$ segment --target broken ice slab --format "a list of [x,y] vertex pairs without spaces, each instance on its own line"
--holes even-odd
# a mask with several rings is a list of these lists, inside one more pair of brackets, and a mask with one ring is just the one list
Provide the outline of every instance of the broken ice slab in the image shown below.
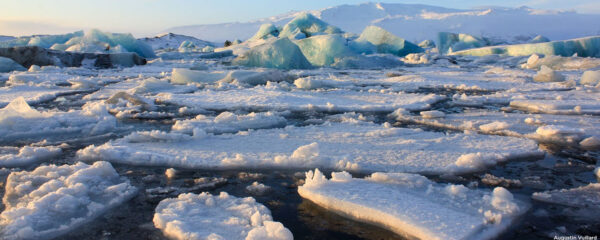
[[393,111],[398,108],[404,108],[412,110],[421,110],[430,108],[432,104],[445,99],[445,97],[433,94],[382,93],[376,92],[362,92],[347,90],[315,91],[289,91],[277,89],[268,85],[245,89],[238,89],[223,91],[204,90],[189,94],[174,94],[166,93],[157,95],[157,102],[173,104],[210,110],[225,110],[230,111],[240,109],[262,111],[274,110],[281,111],[289,110],[294,111],[357,111],[378,112]]
[[289,126],[282,129],[269,129],[218,135],[207,134],[202,128],[193,129],[193,136],[185,134],[154,131],[150,132],[137,132],[123,138],[98,146],[92,145],[78,151],[77,155],[80,160],[90,161],[99,159],[114,162],[135,165],[179,167],[201,169],[242,169],[303,168],[324,167],[330,169],[345,169],[361,172],[383,171],[390,172],[412,172],[438,174],[453,174],[480,171],[510,159],[529,157],[536,158],[543,155],[534,141],[520,138],[472,134],[447,134],[440,132],[429,132],[418,129],[391,128],[371,123],[359,122],[355,123],[331,123],[302,127]]
[[398,121],[416,123],[441,128],[463,131],[467,130],[481,133],[530,138],[540,142],[583,147],[592,149],[600,147],[598,146],[585,145],[583,140],[593,138],[600,139],[600,118],[596,116],[570,115],[534,114],[494,112],[479,110],[461,112],[459,113],[445,114],[438,117],[430,117],[430,112],[421,112],[421,115],[403,114],[400,110],[391,115],[395,117]]
[[592,183],[588,185],[570,189],[551,190],[551,191],[533,193],[532,198],[535,200],[550,203],[558,204],[575,207],[592,208],[596,211],[600,211],[600,183]]
[[2,201],[5,207],[4,211],[0,214],[0,235],[2,239],[51,239],[80,227],[109,210],[119,205],[132,197],[136,192],[136,188],[131,185],[128,180],[119,176],[109,162],[96,162],[92,165],[78,163],[74,165],[64,165],[60,166],[52,165],[39,167],[30,172],[24,171],[11,173],[6,180],[5,194]]
[[303,197],[326,209],[356,220],[378,225],[405,236],[423,239],[493,239],[512,224],[515,219],[527,211],[529,205],[516,199],[509,191],[501,187],[496,187],[493,191],[470,189],[462,185],[446,184],[435,183],[420,175],[403,173],[374,173],[369,177],[362,179],[354,178],[346,172],[334,172],[329,180],[318,170],[306,172],[305,185],[298,187],[298,193]]
[[162,231],[164,235],[171,239],[183,240],[194,239],[268,240],[293,240],[292,233],[279,222],[273,221],[270,211],[264,205],[257,203],[253,197],[237,198],[222,191],[217,197],[206,192],[199,194],[188,193],[180,195],[176,198],[168,198],[161,201],[156,208],[153,220],[154,226]]

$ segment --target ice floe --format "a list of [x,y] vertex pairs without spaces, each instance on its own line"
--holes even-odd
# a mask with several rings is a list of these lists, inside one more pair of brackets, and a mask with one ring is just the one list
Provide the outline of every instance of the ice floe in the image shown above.
[[594,211],[600,211],[600,183],[592,183],[588,185],[576,188],[568,189],[553,190],[544,192],[537,192],[532,195],[532,198],[539,201],[570,206],[575,207],[579,207],[595,209]]
[[298,191],[301,196],[326,209],[356,220],[378,225],[405,236],[423,239],[493,239],[509,226],[520,215],[526,212],[528,205],[514,198],[509,191],[501,187],[497,187],[492,191],[470,189],[462,185],[444,184],[437,184],[420,175],[401,173],[374,173],[369,177],[362,179],[354,178],[346,172],[334,172],[329,180],[318,170],[306,172],[305,184],[299,187]]
[[299,127],[289,126],[285,128],[249,131],[236,134],[209,135],[201,128],[195,128],[192,135],[154,131],[150,132],[137,132],[123,138],[99,146],[91,145],[77,152],[77,157],[82,160],[102,160],[135,165],[222,169],[241,168],[300,168],[323,167],[331,169],[346,169],[354,171],[371,172],[375,171],[447,174],[479,171],[509,159],[525,157],[538,157],[542,154],[534,141],[520,138],[471,134],[449,134],[412,129],[394,128],[363,122],[357,123],[326,123],[322,125]]
[[270,87],[266,85],[247,89],[238,89],[223,91],[205,90],[196,92],[192,94],[172,94],[166,93],[157,95],[157,102],[174,104],[211,110],[226,110],[230,111],[238,109],[261,111],[267,111],[271,110],[282,111],[288,110],[293,111],[313,110],[318,111],[393,111],[398,108],[403,108],[413,110],[427,110],[431,105],[444,99],[445,97],[433,94],[384,93],[366,91],[360,92],[341,89],[326,91],[288,91]]
[[91,221],[108,210],[119,205],[133,196],[136,192],[135,187],[131,186],[128,180],[121,178],[108,162],[97,162],[92,165],[81,163],[60,166],[52,165],[39,167],[30,172],[24,171],[11,173],[6,180],[6,187],[4,196],[2,200],[5,207],[4,211],[0,214],[0,233],[4,239],[50,239],[66,233]]
[[0,167],[25,167],[34,163],[38,162],[55,157],[61,154],[62,152],[61,148],[54,146],[24,146],[20,148],[16,147],[0,147]]
[[41,139],[54,140],[61,139],[66,140],[76,137],[89,137],[106,133],[116,128],[116,119],[108,113],[106,105],[99,103],[89,103],[83,106],[81,110],[72,110],[68,112],[52,111],[39,111],[30,107],[23,97],[14,100],[8,105],[0,110],[0,133],[3,137],[2,141],[43,140]]
[[197,115],[194,119],[184,120],[177,120],[171,129],[176,132],[181,132],[191,134],[193,133],[195,129],[201,129],[208,133],[236,133],[239,131],[245,131],[251,129],[260,129],[281,127],[285,127],[287,122],[286,119],[276,112],[264,112],[244,114],[237,114],[229,112],[224,112],[215,117],[212,117],[204,115]]
[[205,192],[200,194],[189,193],[180,195],[176,198],[163,199],[156,208],[153,221],[155,226],[161,230],[168,238],[181,240],[194,239],[203,239],[260,240],[289,240],[293,239],[292,233],[280,223],[273,221],[270,211],[263,205],[255,201],[252,197],[238,198],[222,192],[217,197]]

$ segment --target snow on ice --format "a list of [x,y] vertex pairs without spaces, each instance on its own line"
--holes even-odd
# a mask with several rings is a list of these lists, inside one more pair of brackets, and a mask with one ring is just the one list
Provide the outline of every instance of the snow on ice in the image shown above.
[[128,180],[121,178],[108,162],[96,162],[92,165],[78,163],[74,165],[64,165],[60,166],[52,165],[39,167],[30,172],[24,171],[11,173],[6,180],[5,194],[2,200],[5,207],[0,216],[0,233],[4,239],[50,239],[71,231],[91,221],[106,211],[119,205],[133,196],[136,191],[135,187],[131,186]]
[[442,174],[480,171],[501,162],[520,157],[539,157],[541,154],[536,143],[530,140],[510,137],[469,134],[446,134],[412,129],[392,128],[365,122],[360,123],[328,123],[318,126],[296,127],[291,126],[281,129],[256,130],[234,134],[213,135],[201,128],[195,128],[192,135],[154,131],[150,132],[137,132],[123,138],[97,146],[93,145],[79,151],[77,155],[80,160],[102,160],[136,165],[226,169],[235,168],[302,168],[323,167],[331,169],[343,169],[366,172],[378,171],[395,172],[412,172]]
[[199,194],[188,193],[180,195],[176,198],[163,199],[156,208],[153,221],[155,226],[163,231],[164,235],[172,239],[184,240],[191,239],[213,239],[280,240],[289,240],[293,239],[292,233],[280,223],[273,221],[270,211],[263,205],[255,201],[252,197],[238,198],[222,191],[217,197],[206,192]]
[[299,194],[303,197],[326,209],[357,220],[381,226],[402,235],[422,239],[492,239],[508,227],[515,218],[527,211],[527,205],[520,201],[515,199],[509,191],[501,187],[496,187],[493,191],[470,189],[462,185],[444,184],[437,184],[420,175],[404,173],[375,173],[363,179],[353,178],[348,172],[334,172],[329,180],[317,169],[306,173],[305,185],[298,187]]

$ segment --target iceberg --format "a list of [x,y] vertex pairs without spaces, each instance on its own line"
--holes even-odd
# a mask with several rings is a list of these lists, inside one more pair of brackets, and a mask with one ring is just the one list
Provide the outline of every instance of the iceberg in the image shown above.
[[37,36],[21,37],[7,41],[0,41],[0,48],[16,47],[23,46],[38,46],[44,48],[49,48],[56,44],[63,44],[75,37],[80,37],[84,35],[84,31],[79,31],[77,32],[59,35],[43,35]]
[[526,212],[529,207],[526,203],[518,200],[507,190],[501,187],[495,187],[493,191],[470,189],[462,185],[446,184],[435,183],[420,175],[403,173],[374,173],[364,179],[354,178],[347,172],[334,172],[329,180],[317,169],[306,173],[305,185],[298,187],[298,193],[303,197],[326,209],[355,220],[378,225],[411,239],[493,239],[510,226],[515,219]]
[[260,67],[286,69],[308,69],[313,67],[306,58],[298,46],[287,38],[281,38],[255,47],[251,49],[244,54],[234,59],[233,64],[251,67]]
[[51,239],[75,229],[91,221],[95,218],[133,197],[137,189],[131,185],[128,180],[119,176],[109,162],[96,162],[92,165],[81,163],[60,166],[52,165],[39,167],[32,171],[11,172],[6,181],[5,193],[2,201],[5,207],[4,211],[0,215],[0,234],[3,239]]
[[26,71],[27,69],[14,61],[12,59],[3,57],[0,57],[0,73],[6,72],[19,71]]
[[222,191],[217,197],[205,192],[200,194],[189,193],[180,195],[176,198],[168,198],[161,201],[156,208],[153,220],[155,226],[162,231],[164,235],[171,239],[183,240],[194,239],[263,240],[293,240],[293,234],[280,223],[273,221],[270,211],[263,205],[256,202],[253,197],[237,198]]
[[406,55],[410,53],[417,53],[425,51],[420,47],[412,43],[405,40],[394,35],[382,28],[377,26],[367,26],[361,34],[359,38],[355,40],[352,44],[354,49],[360,52],[368,53],[371,49],[371,45],[375,47],[375,51],[378,53],[388,53],[396,55],[401,57]]
[[297,39],[308,38],[315,35],[336,34],[343,33],[340,29],[334,26],[330,25],[323,21],[308,13],[300,13],[283,27],[278,37],[284,38],[285,37],[293,39]]
[[580,57],[600,57],[600,36],[592,36],[594,37],[589,37],[558,41],[539,43],[520,44],[514,45],[495,46],[471,49],[454,52],[450,55],[461,55],[482,56],[496,54],[500,54],[512,56],[528,56],[533,54],[554,55],[569,57],[575,55],[575,54]]
[[250,41],[264,39],[266,39],[270,37],[278,37],[279,35],[279,29],[274,25],[270,23],[266,23],[266,24],[261,25],[259,29],[253,37],[248,40]]
[[357,56],[347,45],[347,40],[340,35],[320,35],[296,41],[296,43],[309,62],[314,66],[322,67],[331,65],[342,58],[346,57]]
[[445,32],[439,32],[438,37],[437,46],[439,53],[443,54],[450,53],[462,50],[474,48],[480,48],[489,45],[485,40],[471,35],[460,33],[460,34]]

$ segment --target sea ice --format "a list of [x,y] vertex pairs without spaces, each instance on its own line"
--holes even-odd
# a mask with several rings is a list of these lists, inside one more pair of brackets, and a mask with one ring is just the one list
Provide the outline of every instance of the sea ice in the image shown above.
[[271,110],[282,111],[304,111],[308,110],[323,111],[366,111],[370,112],[383,111],[393,111],[398,108],[404,108],[410,110],[424,110],[429,109],[431,105],[446,98],[433,94],[418,94],[398,93],[360,92],[342,89],[326,91],[289,91],[278,89],[273,89],[268,85],[251,88],[222,91],[204,90],[189,94],[173,94],[167,93],[157,95],[157,103],[167,103],[210,110],[218,110],[229,111],[241,109],[253,111],[267,111]]
[[285,127],[287,120],[275,112],[250,113],[245,115],[228,112],[224,112],[215,117],[199,115],[193,119],[187,120],[177,120],[172,127],[172,131],[192,134],[195,129],[201,129],[207,133],[213,133],[217,134],[224,133],[236,133],[239,131],[245,131],[251,129],[261,129],[281,127]]
[[444,184],[435,183],[420,175],[403,173],[374,173],[369,177],[362,179],[354,178],[346,172],[334,172],[329,180],[317,169],[306,173],[305,185],[298,187],[298,193],[303,197],[326,209],[356,220],[378,225],[410,238],[415,237],[421,239],[493,239],[511,225],[512,221],[527,210],[528,206],[524,203],[515,199],[509,191],[501,187],[496,187],[493,191],[470,189],[462,185]]
[[600,183],[592,183],[588,185],[576,188],[568,189],[553,190],[544,192],[539,192],[533,193],[532,198],[539,201],[575,207],[590,208],[600,210]]
[[89,103],[83,106],[81,110],[73,110],[68,112],[50,111],[41,112],[30,107],[24,99],[20,97],[11,102],[9,105],[0,110],[0,133],[3,137],[2,141],[15,141],[43,139],[67,139],[75,137],[88,137],[103,134],[116,128],[116,120],[113,116],[109,114],[105,105],[98,103]]
[[547,66],[543,65],[538,72],[532,79],[536,82],[560,82],[565,81],[565,77],[560,73],[555,71]]
[[40,147],[34,146],[24,146],[20,148],[14,147],[0,147],[0,167],[25,167],[31,164],[58,156],[62,152],[61,148],[53,146]]
[[189,193],[180,195],[176,198],[163,199],[156,208],[153,221],[155,226],[161,230],[168,238],[181,240],[202,239],[261,240],[293,240],[292,233],[280,223],[273,221],[269,210],[263,205],[255,201],[252,197],[238,198],[222,192],[217,197],[205,192],[200,194]]
[[509,137],[472,134],[449,134],[412,129],[392,128],[365,122],[357,123],[328,123],[303,127],[288,126],[284,128],[247,131],[236,134],[208,135],[201,128],[197,128],[192,135],[154,131],[150,132],[136,132],[126,137],[97,146],[91,145],[76,153],[80,160],[100,160],[137,165],[178,167],[207,169],[256,168],[325,167],[329,169],[348,169],[353,171],[370,172],[376,171],[429,173],[436,174],[471,172],[478,171],[510,159],[524,157],[537,157],[542,154],[533,140]]
[[3,239],[51,239],[77,228],[94,219],[108,210],[117,206],[129,199],[135,194],[136,190],[127,180],[119,176],[109,162],[96,162],[92,165],[78,163],[74,165],[64,165],[60,166],[52,165],[39,167],[30,172],[24,171],[11,173],[6,180],[5,194],[2,200],[5,207],[4,211],[0,214],[0,233]]

